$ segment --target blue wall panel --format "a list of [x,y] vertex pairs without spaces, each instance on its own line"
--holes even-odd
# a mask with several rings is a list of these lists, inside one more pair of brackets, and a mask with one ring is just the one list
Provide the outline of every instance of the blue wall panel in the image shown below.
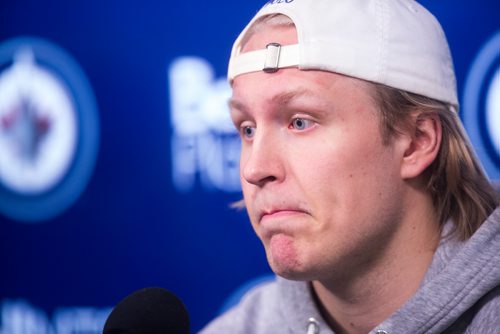
[[[38,220],[31,204],[61,189],[58,185],[45,191],[19,193],[0,182],[0,313],[2,334],[48,333],[49,326],[57,333],[97,333],[111,306],[136,289],[148,286],[161,286],[175,292],[185,303],[190,312],[193,334],[214,317],[229,295],[245,282],[270,272],[264,253],[243,212],[232,209],[228,205],[242,197],[236,187],[237,151],[234,135],[227,127],[225,100],[229,92],[224,80],[231,42],[263,2],[259,1],[97,1],[24,1],[4,0],[0,3],[0,150],[4,150],[14,112],[1,107],[7,98],[1,80],[14,63],[5,46],[27,36],[40,40],[69,56],[84,74],[96,103],[95,125],[79,128],[79,135],[95,137],[95,164],[89,164],[89,179],[72,201],[55,213]],[[491,178],[500,179],[500,144],[493,139],[500,130],[500,123],[491,124],[500,109],[489,110],[485,102],[488,98],[500,100],[500,92],[492,88],[500,70],[500,47],[493,39],[500,30],[500,3],[491,0],[445,1],[421,1],[440,19],[448,36],[456,68],[460,100],[463,106],[465,91],[470,91],[467,127]],[[43,55],[33,48],[32,53],[38,65],[58,77],[72,96],[77,116],[89,112],[72,94],[79,89],[61,73],[61,62],[54,58],[43,62]],[[9,201],[18,203],[32,219],[23,219],[11,214]],[[42,107],[34,123],[44,135],[47,131]],[[10,164],[0,151],[0,175]],[[474,81],[473,69],[484,72]],[[74,157],[80,157],[81,147],[76,145]],[[481,56],[483,50],[489,47],[491,56]],[[56,118],[49,126],[57,127]]]

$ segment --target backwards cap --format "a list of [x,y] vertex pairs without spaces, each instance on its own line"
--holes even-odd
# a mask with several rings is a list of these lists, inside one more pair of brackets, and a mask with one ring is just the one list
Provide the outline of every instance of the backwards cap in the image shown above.
[[[456,83],[451,56],[444,32],[434,16],[414,0],[274,0],[267,3],[253,18],[234,43],[229,64],[228,77],[230,83],[236,76],[246,73],[260,71],[272,72],[281,68],[296,67],[302,70],[320,70],[338,73],[386,85],[395,88],[432,98],[458,107]],[[298,44],[283,46],[272,42],[266,49],[241,53],[241,42],[248,30],[257,19],[270,14],[282,14],[287,16],[294,22],[297,32]]]

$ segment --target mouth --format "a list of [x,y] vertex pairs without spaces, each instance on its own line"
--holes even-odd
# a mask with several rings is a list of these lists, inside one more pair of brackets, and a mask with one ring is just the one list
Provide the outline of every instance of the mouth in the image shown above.
[[292,218],[296,216],[307,214],[307,212],[301,209],[293,208],[280,208],[278,209],[274,209],[266,210],[262,211],[259,215],[259,219],[258,221],[262,224],[266,223],[267,221],[283,219]]
[[257,234],[264,240],[271,240],[272,237],[278,235],[287,235],[291,236],[296,234],[303,230],[307,226],[306,222],[309,215],[306,211],[296,208],[282,208],[278,209],[263,211],[259,214],[258,226],[256,226]]

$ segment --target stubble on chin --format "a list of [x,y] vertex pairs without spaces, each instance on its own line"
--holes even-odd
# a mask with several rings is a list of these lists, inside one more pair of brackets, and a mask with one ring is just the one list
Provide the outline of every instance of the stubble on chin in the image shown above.
[[298,280],[301,275],[299,274],[301,266],[301,262],[298,255],[295,242],[292,237],[284,234],[276,234],[271,237],[268,243],[267,252],[268,261],[273,271],[278,275],[285,278]]

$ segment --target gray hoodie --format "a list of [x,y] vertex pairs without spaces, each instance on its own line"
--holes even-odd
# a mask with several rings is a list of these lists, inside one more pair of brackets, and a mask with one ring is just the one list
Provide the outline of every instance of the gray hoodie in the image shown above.
[[[372,330],[369,334],[468,333],[491,334],[500,333],[500,206],[467,242],[460,242],[450,238],[443,238],[434,256],[431,264],[418,290],[413,297],[390,317]],[[309,282],[298,282],[277,278],[274,282],[262,284],[247,293],[238,305],[212,322],[200,332],[204,334],[278,334],[282,333],[313,334],[334,334],[320,314],[313,299]],[[442,234],[446,234],[452,224],[448,223]]]

